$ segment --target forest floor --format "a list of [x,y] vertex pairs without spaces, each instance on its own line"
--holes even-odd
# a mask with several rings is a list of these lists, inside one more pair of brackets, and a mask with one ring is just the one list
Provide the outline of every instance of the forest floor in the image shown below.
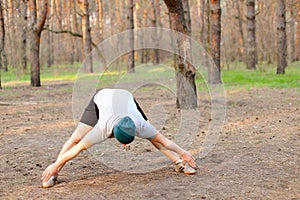
[[[66,164],[59,177],[59,184],[49,189],[41,188],[41,175],[43,171],[50,163],[54,161],[60,149],[75,127],[72,112],[72,82],[53,83],[49,82],[38,88],[32,88],[28,86],[21,86],[11,87],[0,91],[0,145],[0,199],[281,199],[300,199],[300,94],[299,89],[272,89],[268,88],[243,90],[230,90],[226,92],[226,119],[217,144],[207,156],[197,160],[198,167],[196,175],[186,175],[176,173],[172,164],[166,158],[161,166],[148,161],[153,169],[143,173],[134,173],[113,169],[109,165],[100,162],[93,158],[87,150],[72,161]],[[154,90],[141,90],[136,94],[136,98],[147,114],[147,108],[156,103],[160,103],[167,115],[167,122],[162,129],[163,134],[168,134],[176,129],[179,112],[175,107],[175,98],[167,93]],[[200,95],[200,112],[209,113],[210,102],[206,95]],[[111,154],[111,161],[115,166],[124,164],[125,160],[114,159]],[[203,137],[207,131],[206,126],[202,126],[196,136]],[[208,118],[201,121],[209,122],[209,115],[204,115]],[[155,150],[146,148],[146,152]],[[145,153],[145,160],[149,159]]]

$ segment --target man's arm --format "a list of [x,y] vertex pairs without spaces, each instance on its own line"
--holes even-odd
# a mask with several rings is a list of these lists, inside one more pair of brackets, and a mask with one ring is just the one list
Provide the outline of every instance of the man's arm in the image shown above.
[[[179,154],[183,162],[183,163],[188,162],[191,167],[196,167],[196,165],[195,158],[187,151],[183,149],[176,144],[165,137],[160,133],[157,133],[155,137],[150,140],[150,142],[160,150],[162,150],[158,148],[165,148],[178,154]],[[158,143],[162,145],[160,146],[154,145]]]
[[81,151],[86,149],[86,146],[81,142],[77,143],[77,144],[67,151],[62,155],[52,164],[48,166],[45,170],[42,175],[42,178],[43,182],[47,182],[50,178],[52,176],[58,173],[59,169],[68,161],[76,157]]

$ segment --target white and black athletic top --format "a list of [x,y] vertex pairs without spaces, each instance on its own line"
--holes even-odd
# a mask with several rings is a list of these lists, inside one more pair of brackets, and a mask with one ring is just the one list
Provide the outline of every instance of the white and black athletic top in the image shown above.
[[[156,135],[157,131],[147,120],[144,114],[138,105],[135,101],[133,95],[128,91],[121,89],[103,89],[96,93],[93,100],[97,107],[98,111],[98,120],[91,131],[81,140],[88,147],[94,144],[99,143],[112,136],[114,126],[119,122],[122,117],[128,116],[134,121],[136,128],[136,136],[141,138],[150,139]],[[80,121],[84,123],[83,120]]]

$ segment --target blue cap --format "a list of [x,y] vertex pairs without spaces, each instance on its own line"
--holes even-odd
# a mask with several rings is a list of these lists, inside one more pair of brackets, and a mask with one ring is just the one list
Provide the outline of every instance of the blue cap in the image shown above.
[[113,130],[114,136],[117,140],[123,144],[127,144],[131,143],[134,139],[135,137],[136,127],[133,121],[130,117],[126,116],[127,117],[123,117],[114,127]]

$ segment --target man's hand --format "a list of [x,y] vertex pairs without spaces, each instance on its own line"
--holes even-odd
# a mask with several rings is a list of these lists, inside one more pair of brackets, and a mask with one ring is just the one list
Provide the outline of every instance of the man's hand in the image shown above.
[[189,165],[194,168],[196,167],[196,164],[195,159],[190,152],[186,151],[181,155],[181,158],[184,165],[187,161]]
[[45,170],[42,175],[42,178],[43,182],[47,182],[50,178],[52,176],[58,174],[59,168],[57,165],[56,166],[54,162],[53,164],[49,165]]

